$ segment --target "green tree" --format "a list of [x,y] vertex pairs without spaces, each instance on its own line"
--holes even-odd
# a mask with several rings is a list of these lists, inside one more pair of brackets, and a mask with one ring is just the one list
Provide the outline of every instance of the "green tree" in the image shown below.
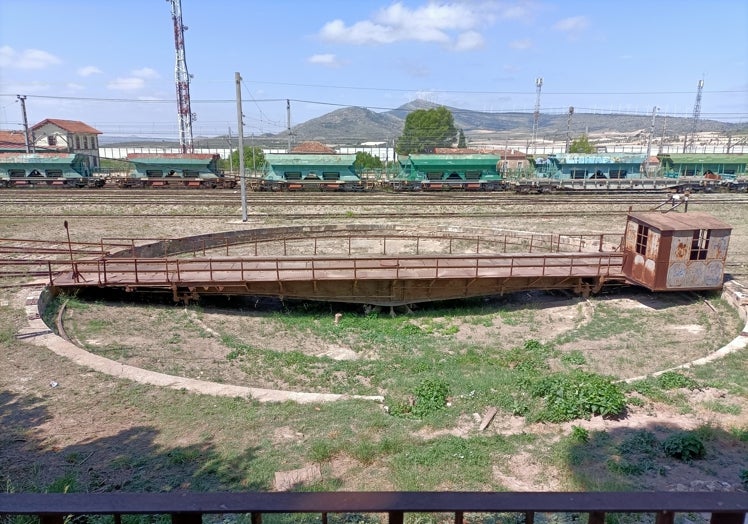
[[406,155],[412,153],[432,152],[435,147],[450,147],[456,138],[457,131],[455,127],[452,113],[447,108],[443,107],[425,110],[415,110],[407,115],[402,136],[397,140],[396,150],[399,155]]
[[[245,172],[249,172],[253,170],[260,170],[264,167],[265,161],[264,153],[261,148],[245,146],[244,149]],[[239,150],[237,149],[231,153],[229,160],[221,160],[221,166],[223,170],[233,169],[236,173],[239,169]]]
[[572,141],[569,147],[569,153],[592,153],[596,152],[595,147],[590,143],[588,138],[586,134],[582,134],[579,138]]
[[458,139],[457,148],[467,148],[466,141],[466,140],[463,129],[460,129],[459,132]]
[[356,159],[354,162],[354,168],[358,172],[369,169],[383,168],[383,164],[380,158],[369,153],[361,151],[356,153]]

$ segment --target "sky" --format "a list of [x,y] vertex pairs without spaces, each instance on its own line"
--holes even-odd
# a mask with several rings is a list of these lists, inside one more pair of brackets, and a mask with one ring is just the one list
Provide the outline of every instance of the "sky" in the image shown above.
[[[694,110],[698,83],[704,80],[700,118],[748,123],[748,3],[744,0],[397,0],[181,0],[187,70],[191,73],[190,92],[194,136],[238,135],[236,72],[240,74],[244,137],[286,130],[289,111],[292,126],[345,106],[361,106],[380,113],[419,98],[455,108],[494,112],[521,111],[533,113],[537,99],[536,80],[542,78],[540,113],[566,113],[571,105],[578,112],[652,114],[690,117]],[[51,118],[81,120],[110,136],[139,136],[178,141],[175,71],[176,56],[170,0],[0,0],[0,129],[23,129],[22,107],[17,95],[24,96],[29,125]]]

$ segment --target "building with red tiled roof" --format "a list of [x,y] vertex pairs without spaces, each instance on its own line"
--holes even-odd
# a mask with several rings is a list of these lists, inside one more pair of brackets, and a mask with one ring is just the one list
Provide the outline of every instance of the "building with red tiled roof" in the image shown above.
[[291,150],[291,153],[323,154],[336,154],[335,150],[317,141],[306,141],[299,144]]
[[23,131],[11,130],[7,131],[5,130],[0,130],[0,152],[26,152],[26,138]]
[[52,150],[62,152],[86,154],[91,160],[91,167],[99,167],[98,135],[103,134],[96,129],[80,121],[57,119],[46,119],[31,127],[34,145],[38,149]]
[[531,166],[528,161],[527,155],[521,151],[513,149],[501,149],[493,151],[501,157],[500,166],[500,171],[505,174],[512,172],[517,173],[527,169]]

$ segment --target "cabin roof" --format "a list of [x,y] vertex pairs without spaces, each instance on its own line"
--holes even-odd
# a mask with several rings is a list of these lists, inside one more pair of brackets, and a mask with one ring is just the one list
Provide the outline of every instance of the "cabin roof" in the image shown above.
[[664,213],[658,211],[654,212],[635,212],[629,213],[629,218],[635,220],[640,223],[653,227],[661,231],[689,231],[701,229],[709,229],[732,230],[732,226],[717,219],[708,213],[698,212],[692,212],[684,213],[672,212]]

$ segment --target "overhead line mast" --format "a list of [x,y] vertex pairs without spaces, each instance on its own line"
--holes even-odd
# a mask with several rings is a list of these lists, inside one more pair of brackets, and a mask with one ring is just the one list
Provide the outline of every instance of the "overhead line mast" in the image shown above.
[[694,143],[696,137],[697,127],[700,118],[702,93],[705,80],[701,79],[698,84],[697,89],[697,93],[693,111],[693,113],[689,139],[685,141],[683,153],[686,153],[688,148],[690,150]]
[[533,117],[532,140],[533,150],[533,154],[536,149],[536,142],[538,125],[539,121],[540,111],[540,104],[541,90],[543,83],[543,78],[539,76],[536,80],[536,99]]
[[184,41],[184,30],[188,29],[183,24],[182,19],[181,0],[168,0],[171,4],[172,17],[173,21],[176,54],[175,77],[177,98],[179,134],[180,146],[182,153],[193,152],[192,117],[189,88],[190,78],[187,68]]

